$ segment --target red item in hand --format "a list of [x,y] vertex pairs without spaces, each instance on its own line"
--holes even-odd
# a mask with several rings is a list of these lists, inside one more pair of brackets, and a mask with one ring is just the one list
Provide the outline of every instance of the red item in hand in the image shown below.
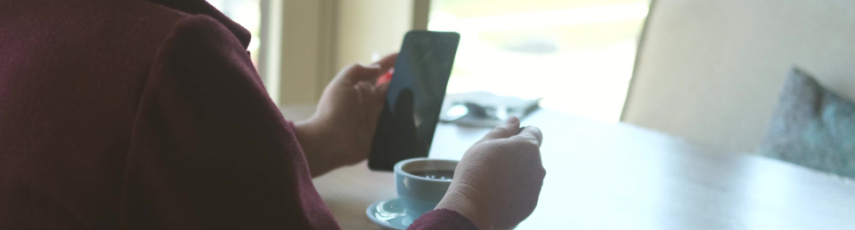
[[376,85],[377,86],[378,86],[385,83],[390,81],[392,77],[394,72],[394,68],[390,68],[389,71],[385,73],[377,80]]

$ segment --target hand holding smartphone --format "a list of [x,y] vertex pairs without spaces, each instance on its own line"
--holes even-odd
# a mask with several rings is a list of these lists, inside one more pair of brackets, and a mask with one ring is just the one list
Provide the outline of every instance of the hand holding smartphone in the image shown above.
[[392,171],[394,164],[401,160],[417,157],[426,157],[429,152],[454,60],[460,37],[458,33],[452,32],[411,31],[406,34],[396,62],[386,97],[386,103],[379,118],[368,163],[369,167],[374,170]]

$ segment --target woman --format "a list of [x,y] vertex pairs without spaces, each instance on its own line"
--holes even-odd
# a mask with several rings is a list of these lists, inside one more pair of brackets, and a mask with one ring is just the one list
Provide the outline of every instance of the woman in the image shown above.
[[[376,120],[384,101],[385,85],[374,87],[372,82],[395,63],[393,54],[370,66],[349,65],[326,88],[314,118],[297,124],[284,120],[265,92],[246,51],[250,34],[202,0],[165,1],[117,0],[22,1],[0,1],[0,137],[0,229],[338,229],[334,219],[314,189],[311,178],[341,166],[356,163],[367,158]],[[517,119],[510,119],[506,125],[495,129],[466,153],[459,166],[459,174],[437,209],[416,220],[411,229],[486,229],[511,227],[526,217],[535,206],[544,174],[539,155],[540,133],[535,127],[521,130]]]

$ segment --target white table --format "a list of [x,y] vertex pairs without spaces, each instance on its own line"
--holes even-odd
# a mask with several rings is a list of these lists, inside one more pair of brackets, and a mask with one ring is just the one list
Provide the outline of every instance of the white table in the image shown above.
[[[855,182],[754,155],[722,153],[711,149],[699,147],[676,138],[627,124],[603,124],[547,110],[540,110],[522,121],[523,125],[535,125],[541,128],[544,134],[542,157],[547,174],[537,208],[531,216],[519,225],[520,229],[855,229]],[[342,168],[315,179],[315,186],[344,229],[378,229],[364,214],[365,208],[374,201],[396,197],[392,173],[369,171],[364,163]],[[487,129],[465,128],[442,123],[437,130],[430,156],[436,158],[459,159],[468,147],[486,133]],[[288,118],[300,119],[310,116],[312,106],[284,107],[283,114]]]

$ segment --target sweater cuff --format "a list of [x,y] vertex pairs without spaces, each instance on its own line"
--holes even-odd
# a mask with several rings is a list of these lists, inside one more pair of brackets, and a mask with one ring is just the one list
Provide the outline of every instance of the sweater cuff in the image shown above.
[[437,209],[424,214],[413,222],[408,228],[408,230],[418,230],[441,229],[449,229],[472,230],[478,230],[477,226],[467,218],[455,211],[448,209]]

